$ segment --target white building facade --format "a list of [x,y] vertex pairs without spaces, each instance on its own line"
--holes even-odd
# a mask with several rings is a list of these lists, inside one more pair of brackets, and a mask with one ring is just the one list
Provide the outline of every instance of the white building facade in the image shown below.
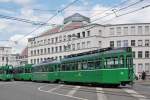
[[16,54],[12,54],[12,48],[10,47],[0,47],[0,66],[10,65],[14,66],[18,65],[17,56],[16,58],[17,55]]
[[[91,24],[88,18],[85,18],[87,20],[82,20],[80,19],[84,19],[84,16],[77,14],[76,14],[69,17],[69,22],[65,21],[68,19],[64,19],[65,23],[63,27],[55,28],[55,30],[53,29],[50,30],[37,37],[30,38],[28,41],[28,62],[31,63],[36,64],[49,58],[57,59],[57,60],[61,59],[67,55],[74,54],[82,52],[89,51],[101,48],[112,47],[126,47],[128,46],[133,48],[134,60],[135,68],[135,72],[140,74],[141,72],[146,71],[148,75],[149,73],[150,75],[150,23],[141,23],[125,24],[107,25]],[[70,24],[74,27],[69,29],[65,27],[66,26],[70,25]],[[75,20],[72,19],[77,19]],[[74,24],[71,23],[76,23]],[[79,26],[77,27],[74,26]]]

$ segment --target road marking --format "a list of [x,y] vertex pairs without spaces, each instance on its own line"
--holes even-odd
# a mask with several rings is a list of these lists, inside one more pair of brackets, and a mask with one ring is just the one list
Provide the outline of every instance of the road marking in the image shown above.
[[88,99],[77,97],[69,95],[59,94],[61,93],[53,92],[53,91],[62,87],[63,86],[65,85],[60,85],[47,91],[41,89],[48,86],[51,84],[47,84],[49,85],[46,85],[38,87],[38,90],[42,92],[53,94],[62,96],[72,98],[79,100],[88,100]]
[[47,91],[47,92],[51,92],[60,88],[65,85],[60,85],[58,86]]
[[124,89],[124,91],[128,93],[132,96],[138,98],[140,99],[138,100],[149,100],[147,99],[146,98],[145,96],[140,94],[133,90],[129,89]]
[[72,96],[73,96],[80,87],[81,86],[76,86],[72,89],[74,90],[71,90],[71,91],[67,93],[67,95]]
[[99,87],[97,89],[96,87],[97,93],[97,100],[107,100],[107,98],[105,94],[104,95],[104,91],[102,91],[103,89]]

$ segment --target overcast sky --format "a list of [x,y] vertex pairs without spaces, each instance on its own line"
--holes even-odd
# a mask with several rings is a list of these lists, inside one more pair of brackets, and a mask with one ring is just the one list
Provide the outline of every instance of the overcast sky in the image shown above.
[[[64,11],[59,14],[47,23],[52,24],[62,24],[64,18],[75,13],[79,13],[86,16],[90,18],[93,23],[106,24],[115,24],[120,23],[118,24],[131,23],[150,23],[150,7],[144,9],[137,12],[122,16],[117,18],[116,15],[118,16],[122,14],[126,13],[130,11],[135,10],[147,5],[150,5],[150,0],[144,0],[140,2],[140,0],[78,0],[76,3],[70,6]],[[30,20],[37,22],[38,21],[44,22],[50,18],[52,16],[59,10],[63,8],[68,4],[74,0],[0,0],[0,15],[10,16],[13,17],[22,18]],[[45,26],[36,31],[29,35],[24,38],[24,35],[26,35],[39,26],[12,20],[4,19],[5,18],[0,18],[0,37],[1,43],[0,41],[0,46],[11,46],[14,48],[13,52],[21,52],[21,51],[27,44],[27,38],[39,35],[42,32],[47,30],[51,28],[51,26]],[[100,20],[94,21],[94,20],[109,14],[111,14],[110,16],[104,17]],[[120,5],[113,9],[115,11],[110,11],[109,9],[113,7],[118,4]],[[124,10],[118,11],[118,10],[124,7],[128,7]],[[134,4],[135,2],[135,5],[129,7],[126,6],[128,6]],[[109,10],[107,12],[103,13],[105,10]],[[18,41],[17,43],[13,41]]]

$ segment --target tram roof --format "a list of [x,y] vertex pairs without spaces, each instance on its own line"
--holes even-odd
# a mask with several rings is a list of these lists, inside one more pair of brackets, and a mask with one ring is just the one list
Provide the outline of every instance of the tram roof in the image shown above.
[[[102,52],[92,53],[94,54],[90,53],[92,54],[88,54],[84,55],[86,54],[78,56],[78,53],[75,57],[75,54],[74,57],[69,57],[62,60],[62,61],[66,62],[65,61],[80,60],[84,58],[85,60],[85,58],[90,59],[88,58],[92,59],[90,58],[94,59],[96,57],[100,57],[102,55],[108,55],[116,53],[126,52],[127,48],[117,48],[113,49]],[[128,48],[130,48],[129,46]]]
[[62,62],[58,61],[52,61],[50,62],[46,62],[38,64],[32,65],[32,67],[41,66],[42,65],[55,64],[60,64]]

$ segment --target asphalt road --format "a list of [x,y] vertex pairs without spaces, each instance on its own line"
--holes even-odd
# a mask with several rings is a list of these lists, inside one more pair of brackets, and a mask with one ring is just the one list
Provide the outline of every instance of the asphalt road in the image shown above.
[[132,87],[130,86],[115,88],[108,88],[88,86],[71,85],[59,84],[47,83],[43,83],[25,82],[13,81],[11,82],[0,82],[0,100],[150,100],[150,86],[144,85],[136,84]]

